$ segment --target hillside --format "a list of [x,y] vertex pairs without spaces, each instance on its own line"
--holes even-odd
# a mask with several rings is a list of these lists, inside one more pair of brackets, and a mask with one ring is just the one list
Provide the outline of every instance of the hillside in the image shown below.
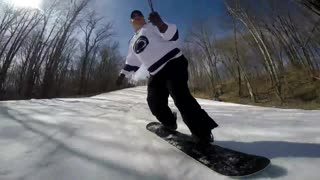
[[[145,126],[148,122],[156,120],[149,111],[146,102],[146,87],[139,87],[109,93],[87,98],[78,98],[43,100],[15,101],[0,102],[0,180],[14,180],[18,179],[31,180],[98,180],[102,179],[119,180],[139,180],[144,179],[167,180],[197,180],[228,179],[195,162],[165,142],[145,130]],[[218,145],[272,158],[272,166],[262,173],[251,178],[256,179],[301,179],[316,180],[319,176],[318,171],[320,167],[320,111],[309,111],[303,110],[267,108],[218,102],[207,100],[197,99],[203,108],[221,125],[214,133]],[[182,121],[179,114],[179,131],[189,133]],[[176,110],[171,100],[170,100],[170,106]]]

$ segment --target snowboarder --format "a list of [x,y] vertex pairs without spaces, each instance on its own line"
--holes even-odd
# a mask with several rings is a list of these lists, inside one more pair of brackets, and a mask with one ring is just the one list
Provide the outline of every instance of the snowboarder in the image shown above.
[[172,112],[168,105],[168,100],[169,94],[173,99],[175,104],[181,113],[183,120],[190,130],[194,138],[200,143],[209,143],[213,142],[212,128],[213,129],[219,126],[201,107],[196,100],[190,93],[188,86],[188,61],[177,46],[176,42],[180,36],[176,25],[164,22],[157,12],[152,12],[149,16],[150,23],[147,23],[142,12],[138,10],[134,10],[131,14],[131,24],[135,32],[134,36],[130,41],[129,50],[125,66],[121,71],[116,84],[121,85],[125,77],[128,77],[139,69],[142,64],[148,69],[150,76],[148,83],[148,89],[147,102],[152,113],[162,124],[166,128],[172,130],[177,130],[177,119],[176,114]]

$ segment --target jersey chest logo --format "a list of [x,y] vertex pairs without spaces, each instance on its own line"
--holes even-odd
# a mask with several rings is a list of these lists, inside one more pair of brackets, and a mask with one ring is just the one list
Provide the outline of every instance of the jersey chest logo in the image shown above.
[[148,46],[149,42],[150,41],[146,38],[148,37],[142,36],[140,36],[135,42],[133,48],[134,52],[137,54],[139,54],[144,51],[147,46]]

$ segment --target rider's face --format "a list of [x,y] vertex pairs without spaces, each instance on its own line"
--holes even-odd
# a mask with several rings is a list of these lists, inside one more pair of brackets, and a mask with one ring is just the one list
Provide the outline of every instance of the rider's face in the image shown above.
[[137,31],[138,30],[146,23],[144,17],[140,16],[137,16],[131,19],[131,24],[134,29],[135,30]]

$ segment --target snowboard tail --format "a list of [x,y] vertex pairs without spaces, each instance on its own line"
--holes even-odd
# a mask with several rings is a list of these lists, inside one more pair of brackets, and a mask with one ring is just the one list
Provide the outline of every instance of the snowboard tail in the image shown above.
[[240,177],[247,176],[255,174],[260,171],[264,170],[270,163],[270,159],[260,156],[252,155],[226,148],[215,145],[212,144],[204,149],[195,143],[192,137],[188,135],[181,133],[177,131],[171,131],[164,128],[161,123],[156,122],[152,122],[146,126],[147,130],[155,134],[192,158],[216,172],[222,175],[233,177]]

